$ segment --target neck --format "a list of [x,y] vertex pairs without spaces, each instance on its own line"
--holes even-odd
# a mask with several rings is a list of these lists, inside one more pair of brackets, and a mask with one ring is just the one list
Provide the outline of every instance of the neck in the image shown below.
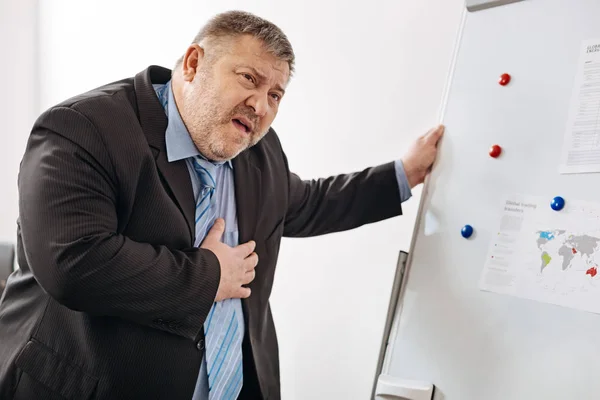
[[178,105],[182,104],[183,98],[183,92],[182,94],[183,86],[183,79],[180,73],[179,69],[173,73],[171,80],[171,89],[178,109],[182,109]]
[[[180,69],[178,69],[172,74],[171,81],[171,88],[172,92],[176,105],[185,126],[185,122],[183,114],[181,113],[182,107],[184,100],[183,90],[185,82]],[[212,163],[217,164],[221,164],[226,162],[229,160],[215,160],[212,158],[205,155],[204,154],[196,142],[193,137],[191,137],[194,144],[200,153],[203,158]],[[189,127],[188,132],[189,134]]]

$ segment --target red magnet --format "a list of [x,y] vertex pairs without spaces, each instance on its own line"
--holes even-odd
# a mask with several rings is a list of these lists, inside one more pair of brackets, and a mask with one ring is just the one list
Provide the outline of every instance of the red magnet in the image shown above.
[[511,78],[511,77],[509,74],[505,73],[503,74],[502,74],[499,80],[499,84],[503,86],[505,86],[510,82]]
[[493,145],[489,150],[489,155],[494,158],[496,158],[501,154],[502,150],[500,146],[498,145]]

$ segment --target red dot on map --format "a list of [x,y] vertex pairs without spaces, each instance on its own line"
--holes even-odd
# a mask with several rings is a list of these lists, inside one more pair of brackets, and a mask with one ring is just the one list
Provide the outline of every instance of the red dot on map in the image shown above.
[[511,78],[511,76],[507,73],[505,73],[501,75],[499,79],[499,84],[503,86],[505,86],[510,82]]
[[577,250],[574,248],[572,248],[572,253],[575,254],[577,253]]
[[597,268],[595,267],[591,267],[593,268],[589,268],[586,272],[586,275],[590,275],[593,279],[597,273]]

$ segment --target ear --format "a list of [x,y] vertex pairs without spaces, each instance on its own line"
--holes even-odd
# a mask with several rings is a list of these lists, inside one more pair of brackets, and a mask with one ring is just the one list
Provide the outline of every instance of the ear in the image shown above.
[[184,56],[182,66],[182,75],[185,81],[192,81],[198,70],[201,64],[204,59],[205,54],[204,49],[197,44],[192,44],[187,50]]

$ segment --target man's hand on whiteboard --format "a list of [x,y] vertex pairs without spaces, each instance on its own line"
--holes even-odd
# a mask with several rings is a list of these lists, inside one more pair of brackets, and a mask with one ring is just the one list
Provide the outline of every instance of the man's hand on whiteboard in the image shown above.
[[430,170],[437,154],[437,145],[444,131],[444,126],[441,125],[432,129],[422,136],[417,139],[410,147],[403,157],[401,158],[407,179],[411,189],[417,185],[422,183]]

